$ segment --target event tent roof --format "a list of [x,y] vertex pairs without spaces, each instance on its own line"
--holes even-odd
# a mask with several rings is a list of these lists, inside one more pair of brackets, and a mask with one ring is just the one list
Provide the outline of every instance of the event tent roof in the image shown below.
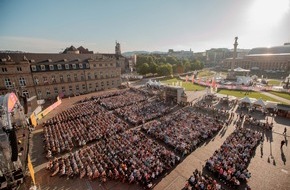
[[262,99],[259,99],[252,104],[257,105],[258,105],[262,107],[265,107],[266,105]]
[[247,97],[245,97],[241,99],[240,100],[241,103],[246,103],[251,104],[252,103],[249,97],[245,96]]

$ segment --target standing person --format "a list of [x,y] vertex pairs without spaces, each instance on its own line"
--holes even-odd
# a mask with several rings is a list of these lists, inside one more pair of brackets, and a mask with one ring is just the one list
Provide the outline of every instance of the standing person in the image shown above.
[[282,140],[281,143],[281,148],[280,146],[281,150],[284,144],[285,144],[285,140]]
[[285,126],[283,134],[286,135],[287,129]]

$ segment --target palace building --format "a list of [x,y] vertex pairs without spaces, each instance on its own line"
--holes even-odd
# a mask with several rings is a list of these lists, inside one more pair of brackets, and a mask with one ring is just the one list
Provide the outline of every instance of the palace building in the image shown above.
[[125,57],[121,56],[120,44],[116,42],[115,54],[95,54],[91,51],[82,47],[78,48],[72,47],[66,48],[64,52],[59,54],[43,53],[0,53],[0,94],[5,94],[12,91],[16,92],[19,95],[24,95],[27,97],[37,96],[38,99],[52,99],[58,96],[70,96],[104,90],[120,86],[121,82],[121,69],[125,67]]
[[[235,59],[234,68],[241,67],[241,68],[251,70],[251,72],[256,73],[273,75],[282,76],[286,76],[289,74],[290,70],[290,43],[286,43],[282,46],[277,46],[268,48],[266,47],[258,48],[254,48],[250,50],[248,54],[243,57],[239,57]],[[231,68],[231,64],[234,60],[232,58],[228,58],[223,60],[220,66],[223,69],[229,69]]]

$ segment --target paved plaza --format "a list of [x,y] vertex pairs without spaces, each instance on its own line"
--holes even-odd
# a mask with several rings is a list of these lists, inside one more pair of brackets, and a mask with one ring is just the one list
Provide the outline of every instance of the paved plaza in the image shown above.
[[[274,118],[269,116],[267,119],[274,122],[273,132],[263,132],[264,138],[264,142],[258,145],[254,156],[251,160],[248,169],[251,173],[251,178],[247,181],[251,188],[255,190],[286,190],[290,189],[290,157],[289,148],[290,120],[278,117]],[[44,169],[48,161],[45,157],[43,145],[42,129],[41,124],[32,132],[30,141],[31,145],[31,157],[35,172],[36,181],[38,189],[46,190],[55,189],[80,189],[121,190],[141,190],[141,186],[114,181],[110,181],[106,183],[101,183],[98,181],[92,181],[88,179],[68,179],[65,177],[50,177],[50,172]],[[153,188],[157,190],[181,190],[184,186],[187,180],[192,174],[195,169],[203,171],[207,159],[213,155],[214,151],[218,149],[229,135],[236,129],[233,122],[231,125],[223,127],[216,136],[209,141],[203,144],[189,155],[171,171],[161,178]],[[86,97],[92,96],[93,94],[64,99],[61,105],[44,118],[42,122],[54,116],[58,113],[72,106],[76,102]],[[200,97],[204,95],[205,91],[199,91],[197,92],[186,92],[190,101],[197,101]],[[266,118],[260,113],[255,113],[252,115],[264,121]],[[29,179],[26,179],[26,183],[20,189],[29,189]],[[281,140],[286,140],[286,145],[281,151],[280,144]],[[282,134],[286,126],[288,130],[288,136]],[[236,107],[232,111],[237,112]],[[226,186],[225,186],[226,189],[232,189]],[[256,130],[254,127],[252,130]]]

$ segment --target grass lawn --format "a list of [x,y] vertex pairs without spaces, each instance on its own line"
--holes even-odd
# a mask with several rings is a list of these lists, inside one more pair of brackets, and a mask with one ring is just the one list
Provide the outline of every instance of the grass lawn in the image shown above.
[[192,82],[187,82],[174,78],[173,79],[163,80],[161,80],[162,83],[166,83],[167,84],[172,85],[173,82],[182,82],[182,87],[184,87],[186,91],[194,91],[198,90],[196,91],[204,90],[205,88],[205,87],[198,85],[190,83]]
[[199,72],[197,76],[198,78],[207,77],[214,76],[214,73],[209,70],[203,70]]
[[221,89],[219,90],[218,88],[218,93],[228,95],[234,96],[240,98],[244,98],[242,97],[248,96],[250,98],[254,98],[258,99],[262,98],[263,101],[269,100],[270,101],[281,102],[273,98],[267,96],[258,92],[252,91],[249,92],[249,94],[245,95],[246,91],[238,90],[233,90]]
[[276,86],[280,85],[281,81],[277,80],[268,80],[268,85],[272,85]]
[[288,93],[283,92],[269,91],[269,93],[273,94],[280,97],[285,99],[290,100],[290,94]]

